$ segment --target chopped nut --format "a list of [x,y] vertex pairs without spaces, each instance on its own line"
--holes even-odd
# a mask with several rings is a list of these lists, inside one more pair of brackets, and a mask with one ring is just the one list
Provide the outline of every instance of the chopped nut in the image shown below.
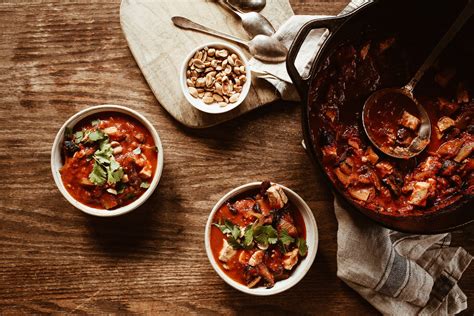
[[215,103],[214,102],[214,98],[212,97],[204,96],[206,97],[202,97],[204,98],[202,99],[204,103],[209,104]]
[[237,93],[233,94],[231,97],[230,95],[229,101],[230,103],[234,103],[238,101],[240,94],[241,93]]
[[229,103],[234,103],[238,101],[241,92],[246,81],[245,67],[242,62],[235,53],[232,53],[225,49],[218,49],[206,47],[195,53],[194,57],[189,61],[186,73],[186,84],[190,93],[193,97],[202,99],[207,104],[215,103],[221,107],[225,106]]
[[190,94],[195,98],[198,98],[198,92],[196,88],[192,87],[191,87],[188,89]]

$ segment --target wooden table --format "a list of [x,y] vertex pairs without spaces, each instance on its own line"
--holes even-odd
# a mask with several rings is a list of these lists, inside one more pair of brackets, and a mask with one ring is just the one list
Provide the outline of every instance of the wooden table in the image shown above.
[[[49,1],[30,3],[8,0],[0,5],[0,171],[0,314],[65,312],[98,313],[157,313],[232,314],[237,313],[260,314],[329,314],[340,313],[363,314],[376,312],[373,308],[336,277],[336,222],[332,208],[332,199],[321,175],[312,166],[301,146],[300,107],[281,102],[252,113],[223,126],[201,131],[188,130],[176,123],[160,106],[149,89],[130,52],[121,31],[118,17],[119,1],[94,1],[90,3],[65,4]],[[234,290],[223,282],[211,268],[204,250],[203,234],[205,222],[212,206],[225,192],[238,185],[258,179],[272,179],[293,188],[309,203],[317,219],[321,236],[319,252],[312,268],[303,281],[286,293],[266,298],[251,297]],[[138,210],[120,218],[104,219],[87,216],[67,203],[55,187],[50,170],[50,149],[55,134],[66,119],[80,109],[103,103],[122,104],[140,111],[154,123],[164,143],[165,166],[160,185],[150,200]],[[347,1],[319,1],[291,0],[297,14],[336,14]],[[454,243],[474,252],[474,233],[472,227],[453,233]],[[470,305],[474,305],[474,267],[466,272],[461,285],[468,296]]]

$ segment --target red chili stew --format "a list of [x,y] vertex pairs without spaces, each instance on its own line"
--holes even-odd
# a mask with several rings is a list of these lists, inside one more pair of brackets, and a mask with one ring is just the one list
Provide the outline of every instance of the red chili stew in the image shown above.
[[261,286],[271,288],[279,280],[287,279],[303,257],[307,255],[306,234],[304,221],[298,209],[289,201],[282,188],[265,180],[261,186],[260,192],[252,191],[246,192],[226,203],[215,213],[211,230],[210,243],[212,252],[221,269],[232,279],[251,288]]
[[102,209],[114,209],[131,203],[140,197],[148,188],[156,170],[157,162],[157,150],[152,135],[142,124],[135,119],[127,115],[111,112],[105,112],[87,118],[81,121],[72,129],[65,132],[62,151],[64,164],[60,171],[63,183],[68,191],[76,200],[90,207]]
[[[463,71],[453,69],[451,65],[440,63],[425,76],[414,94],[429,114],[432,126],[432,136],[429,144],[423,153],[416,157],[408,160],[392,159],[372,147],[362,128],[361,110],[366,99],[373,91],[386,87],[400,87],[410,79],[406,48],[394,37],[389,38],[369,40],[359,45],[343,44],[327,59],[322,70],[313,83],[310,95],[310,125],[324,169],[333,183],[357,204],[374,211],[396,216],[425,214],[452,204],[467,195],[473,196],[474,190],[474,161],[472,152],[474,147],[474,106],[471,82],[459,74]],[[381,104],[372,118],[372,128],[378,132],[380,140],[388,146],[405,146],[412,141],[418,114],[393,108],[390,104],[385,106]],[[379,124],[390,119],[392,124]]]

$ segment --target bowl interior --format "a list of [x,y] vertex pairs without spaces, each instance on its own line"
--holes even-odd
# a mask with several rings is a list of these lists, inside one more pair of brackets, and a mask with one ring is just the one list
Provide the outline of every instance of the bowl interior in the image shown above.
[[[232,45],[221,42],[211,42],[199,46],[192,50],[188,56],[185,59],[182,65],[180,76],[180,81],[182,92],[189,103],[200,111],[212,114],[218,114],[227,112],[232,110],[239,106],[245,99],[249,92],[251,84],[251,71],[246,57],[240,49]],[[243,63],[245,67],[247,80],[243,86],[238,101],[234,103],[230,103],[224,107],[220,107],[217,103],[205,104],[201,99],[195,98],[190,95],[186,81],[186,73],[189,60],[192,59],[196,52],[204,48],[205,47],[212,47],[220,49],[226,49],[231,52],[236,54]]]
[[[84,212],[91,215],[103,217],[111,217],[121,215],[129,212],[141,205],[149,198],[157,186],[161,176],[163,167],[163,150],[161,141],[157,132],[151,123],[147,119],[137,112],[126,107],[117,105],[101,105],[88,108],[77,113],[65,122],[57,134],[53,144],[51,155],[51,167],[54,180],[59,190],[66,199],[74,206]],[[60,169],[63,165],[61,154],[61,148],[66,128],[73,128],[78,122],[87,117],[102,112],[115,112],[124,114],[136,119],[146,127],[150,132],[153,138],[155,144],[158,150],[157,154],[158,158],[155,174],[149,188],[135,201],[127,205],[111,210],[93,208],[81,203],[72,197],[63,184],[60,172]]]
[[227,200],[247,191],[259,188],[262,182],[253,182],[236,188],[225,195],[219,200],[210,213],[206,226],[205,233],[205,244],[207,255],[213,268],[222,279],[231,286],[238,290],[248,294],[263,296],[272,295],[285,291],[297,284],[306,274],[314,261],[316,254],[319,240],[318,235],[318,230],[316,221],[311,210],[304,200],[293,191],[281,185],[287,196],[298,209],[303,217],[306,229],[306,240],[308,248],[307,256],[301,261],[288,279],[276,282],[273,288],[268,289],[263,287],[257,288],[250,288],[235,281],[231,278],[221,269],[213,255],[210,245],[210,236],[213,217],[218,210]]

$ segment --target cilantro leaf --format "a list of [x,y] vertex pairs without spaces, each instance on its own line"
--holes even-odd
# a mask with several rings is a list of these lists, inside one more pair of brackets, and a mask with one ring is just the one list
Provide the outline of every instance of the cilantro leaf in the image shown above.
[[235,250],[243,248],[241,244],[232,236],[231,236],[229,237],[228,237],[227,241],[230,246],[233,246],[231,247],[235,249]]
[[81,142],[84,136],[84,132],[82,131],[76,131],[78,132],[74,133],[74,140],[77,144]]
[[278,240],[278,235],[276,230],[270,225],[264,225],[256,228],[254,232],[254,239],[260,244],[265,245],[263,246],[270,244],[276,244]]
[[100,119],[95,119],[97,120],[94,120],[91,122],[92,126],[96,126],[100,123]]
[[306,256],[308,250],[306,240],[302,238],[298,238],[297,242],[297,246],[299,250],[299,255],[304,257],[305,256]]
[[244,235],[244,245],[245,247],[249,247],[253,242],[253,235],[254,231],[253,229],[253,225],[250,225],[246,227]]
[[279,237],[279,238],[281,242],[284,246],[288,246],[289,245],[295,241],[295,239],[289,235],[287,230],[283,229],[280,234]]
[[150,183],[148,182],[143,182],[140,184],[140,188],[142,188],[146,189],[150,187]]
[[90,132],[88,136],[88,140],[92,141],[93,142],[100,140],[103,140],[105,138],[105,134],[99,130],[95,130],[91,132]]
[[106,177],[107,173],[105,169],[96,161],[95,160],[92,172],[89,175],[89,180],[96,185],[100,186],[104,184],[106,180]]

